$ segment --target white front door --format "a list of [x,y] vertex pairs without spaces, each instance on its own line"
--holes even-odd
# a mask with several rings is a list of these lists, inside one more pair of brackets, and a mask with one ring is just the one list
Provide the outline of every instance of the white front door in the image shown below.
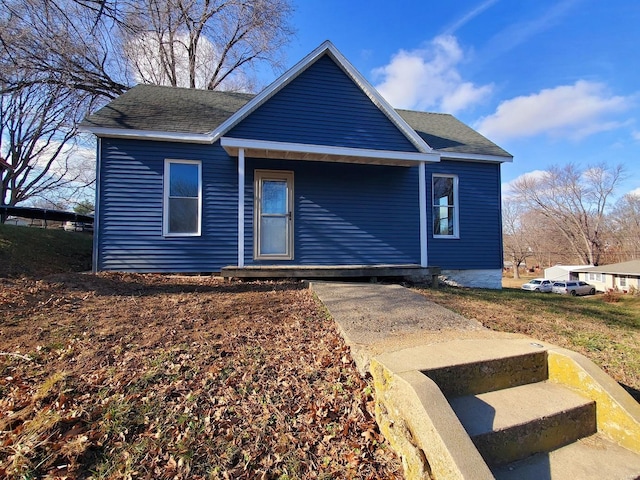
[[289,171],[255,170],[255,194],[254,203],[255,207],[254,228],[254,258],[259,259],[284,260],[293,259],[293,172]]

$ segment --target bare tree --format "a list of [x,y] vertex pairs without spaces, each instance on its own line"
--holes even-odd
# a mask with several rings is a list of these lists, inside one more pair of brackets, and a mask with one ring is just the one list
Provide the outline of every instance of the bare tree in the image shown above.
[[251,67],[258,62],[266,63],[277,69],[281,67],[281,59],[278,53],[293,33],[287,22],[292,10],[289,0],[144,0],[130,6],[127,10],[126,22],[130,28],[123,31],[124,37],[123,43],[129,64],[135,75],[141,82],[193,88],[246,90],[251,89],[253,82]]
[[525,210],[522,204],[511,197],[504,197],[502,205],[502,217],[503,243],[504,255],[512,264],[513,274],[513,278],[517,279],[520,278],[519,271],[520,266],[529,258],[535,254],[531,244],[532,239],[527,230],[522,220],[525,213]]
[[606,246],[606,240],[603,235],[603,230],[608,201],[623,177],[623,166],[612,167],[602,164],[581,169],[572,164],[562,167],[554,167],[538,176],[526,175],[512,185],[513,192],[525,205],[545,216],[563,235],[567,246],[581,261],[594,265],[598,264]]
[[0,94],[2,98],[2,116],[0,123],[3,147],[0,151],[14,168],[2,170],[2,186],[0,202],[10,205],[78,184],[80,177],[70,167],[69,148],[78,123],[95,105],[124,92],[136,81],[214,89],[251,89],[251,68],[264,62],[276,68],[280,65],[279,50],[289,39],[292,32],[287,22],[292,9],[288,0],[0,0]]
[[613,232],[613,236],[616,240],[619,253],[619,257],[618,261],[624,261],[636,259],[640,259],[640,194],[626,194],[617,201],[609,217]]
[[292,9],[290,0],[115,0],[0,0],[0,92],[14,91],[32,84],[50,83],[84,91],[98,97],[112,98],[124,92],[134,81],[147,83],[210,89],[250,89],[254,83],[253,67],[265,63],[278,70],[282,65],[281,49],[289,40],[293,32],[288,22]]
[[73,154],[73,149],[78,117],[84,110],[82,106],[86,101],[75,92],[53,85],[31,85],[14,92],[4,94],[0,98],[0,153],[10,168],[0,171],[0,205],[15,205],[26,200],[64,191],[68,196],[76,193],[93,181],[86,176],[86,165],[78,164],[78,156]]
[[95,10],[82,6],[87,2],[36,0],[0,0],[0,93],[10,92],[34,85],[48,84],[85,92],[96,98],[113,98],[128,89],[129,81],[126,76],[126,64],[118,53],[121,49],[117,43],[119,25],[105,17],[101,20],[97,19]]

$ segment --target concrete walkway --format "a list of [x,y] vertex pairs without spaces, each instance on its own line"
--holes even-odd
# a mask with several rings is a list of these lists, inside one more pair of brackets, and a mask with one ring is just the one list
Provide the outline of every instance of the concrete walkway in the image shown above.
[[363,374],[367,373],[371,358],[382,354],[401,350],[412,347],[465,339],[523,338],[523,336],[492,331],[484,327],[478,322],[464,317],[428,300],[423,296],[399,285],[331,282],[312,281],[309,286],[330,312],[348,346],[359,370]]
[[[479,322],[464,317],[428,300],[418,293],[398,285],[325,282],[310,282],[310,287],[333,317],[361,374],[371,374],[376,394],[376,419],[382,433],[401,458],[406,479],[507,480],[640,478],[640,406],[612,379],[586,358],[576,353],[523,335],[497,332],[484,328]],[[607,461],[606,469],[592,461]],[[574,429],[575,425],[585,426],[583,431]]]

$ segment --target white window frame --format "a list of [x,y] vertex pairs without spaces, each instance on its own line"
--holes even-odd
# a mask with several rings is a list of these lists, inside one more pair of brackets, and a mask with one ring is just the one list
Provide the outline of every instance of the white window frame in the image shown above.
[[589,274],[589,280],[591,281],[602,282],[602,274],[598,272],[592,272],[590,273]]
[[[294,172],[286,170],[257,170],[254,171],[254,260],[294,260],[294,230]],[[287,182],[288,190],[288,195],[289,221],[287,235],[287,248],[288,252],[285,254],[261,254],[260,237],[261,239],[260,223],[262,190],[262,180],[283,180]]]
[[[431,227],[431,231],[433,238],[446,239],[459,239],[459,196],[458,189],[459,179],[457,175],[451,174],[433,174],[431,185],[432,196]],[[434,182],[436,178],[448,178],[453,180],[453,205],[446,205],[453,208],[453,234],[449,235],[439,234],[435,234],[433,226],[435,215],[435,209],[443,206],[436,204],[436,200],[434,196],[435,191],[434,186]]]
[[[163,236],[168,237],[194,237],[201,236],[202,212],[202,162],[198,160],[170,159],[165,159],[164,168],[163,203]],[[170,168],[171,164],[182,164],[197,165],[198,169],[198,204],[197,221],[197,231],[193,232],[169,232],[169,216],[170,182]]]

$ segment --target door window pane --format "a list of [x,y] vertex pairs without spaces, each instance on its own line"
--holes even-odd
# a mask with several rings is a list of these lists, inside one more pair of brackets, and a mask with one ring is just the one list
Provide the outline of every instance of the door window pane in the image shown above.
[[274,217],[261,217],[260,235],[261,254],[268,255],[273,255],[280,254],[285,255],[287,251],[288,230],[287,226],[288,218],[281,216]]
[[264,180],[262,187],[262,214],[287,214],[287,185],[286,181]]

